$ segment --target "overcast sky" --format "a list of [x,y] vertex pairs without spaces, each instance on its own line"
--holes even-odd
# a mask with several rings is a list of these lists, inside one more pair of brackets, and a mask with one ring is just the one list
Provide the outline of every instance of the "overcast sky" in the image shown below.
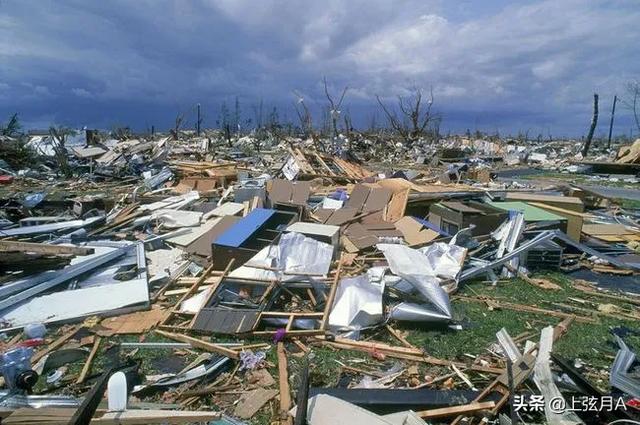
[[[376,109],[375,94],[391,100],[412,86],[434,87],[435,108],[443,114],[443,128],[458,131],[479,129],[504,133],[522,132],[582,136],[588,129],[593,91],[600,93],[602,113],[598,133],[606,132],[613,94],[623,95],[625,82],[640,78],[640,4],[638,0],[459,1],[413,0],[197,0],[191,1],[125,0],[0,0],[0,121],[17,111],[27,126],[47,128],[50,124],[107,128],[127,124],[139,129],[169,127],[178,113],[184,113],[191,127],[194,123],[194,103],[202,103],[206,126],[215,126],[221,102],[232,104],[237,95],[245,118],[253,118],[252,106],[262,98],[266,104],[279,106],[281,116],[294,120],[292,90],[302,93],[313,111],[319,111],[325,101],[321,77],[326,76],[333,91],[350,86],[344,105],[358,125],[367,125]],[[632,126],[628,112],[621,108],[616,133],[628,133]],[[384,119],[378,110],[378,123]]]

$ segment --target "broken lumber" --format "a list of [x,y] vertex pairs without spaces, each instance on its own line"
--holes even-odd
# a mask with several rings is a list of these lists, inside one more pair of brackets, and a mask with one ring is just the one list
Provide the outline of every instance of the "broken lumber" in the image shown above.
[[464,405],[440,408],[416,412],[417,415],[424,419],[433,419],[446,417],[461,414],[474,413],[483,410],[492,409],[495,405],[495,401],[490,401],[488,402],[475,402]]
[[495,368],[487,366],[473,365],[468,365],[458,362],[441,359],[426,355],[422,350],[406,348],[407,347],[394,347],[384,343],[376,342],[355,341],[344,338],[337,337],[334,341],[329,341],[319,335],[316,340],[337,348],[349,349],[369,353],[379,352],[391,357],[403,359],[430,364],[444,366],[449,366],[454,363],[457,366],[480,372],[495,374],[501,374],[505,371],[500,368]]
[[[113,412],[97,411],[95,417],[90,420],[90,425],[131,425],[164,424],[203,423],[220,419],[221,415],[219,412],[187,411],[155,410],[127,410],[120,412]],[[72,408],[20,408],[3,420],[3,424],[22,425],[67,425],[76,409]]]
[[159,330],[155,330],[156,333],[170,339],[191,344],[194,348],[198,348],[208,352],[212,352],[226,356],[235,360],[239,360],[239,353],[233,350],[216,344],[207,342],[196,338],[181,334],[172,333]]
[[278,342],[277,347],[278,366],[280,399],[280,423],[284,425],[285,424],[292,425],[292,419],[288,414],[288,412],[291,408],[291,403],[292,403],[288,378],[287,358],[286,355],[283,342]]
[[585,323],[597,323],[596,319],[590,317],[578,316],[572,314],[525,305],[496,300],[488,297],[473,297],[457,295],[453,299],[470,302],[483,303],[489,302],[497,308],[502,308],[514,311],[541,314],[561,318],[572,318],[578,322]]
[[94,359],[97,353],[97,351],[101,342],[101,336],[96,336],[93,346],[80,374],[75,384],[80,384],[84,382],[85,379],[91,368]]
[[81,326],[78,325],[74,327],[69,331],[47,346],[47,348],[34,354],[31,360],[32,364],[36,364],[40,359],[46,355],[62,346],[70,339],[80,330]]
[[39,243],[24,242],[16,241],[0,240],[0,252],[29,252],[55,255],[62,254],[81,255],[81,256],[93,254],[96,251],[92,248],[58,245]]

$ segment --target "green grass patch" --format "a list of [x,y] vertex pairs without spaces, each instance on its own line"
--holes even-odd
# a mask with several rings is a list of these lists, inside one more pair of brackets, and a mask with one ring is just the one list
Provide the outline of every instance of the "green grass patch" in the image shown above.
[[[490,311],[485,304],[459,301],[452,301],[454,318],[464,325],[463,331],[429,332],[412,331],[408,338],[412,343],[422,346],[431,355],[444,358],[459,358],[466,353],[474,355],[482,354],[490,344],[496,342],[495,333],[503,327],[514,337],[526,331],[536,333],[532,340],[537,343],[537,336],[543,327],[559,323],[562,319],[547,315],[502,309]],[[553,303],[576,305],[570,298],[585,300],[601,304],[614,304],[626,307],[632,307],[623,303],[590,296],[572,288],[570,279],[564,275],[557,273],[538,276],[546,278],[560,285],[562,290],[547,290],[535,287],[519,279],[499,282],[495,287],[487,283],[475,282],[463,286],[458,293],[469,296],[485,295],[497,300],[560,311]],[[612,357],[617,351],[611,329],[621,326],[633,329],[637,327],[633,320],[598,317],[596,323],[581,323],[574,321],[567,332],[554,346],[554,351],[568,358],[579,358],[596,367],[610,367]],[[626,339],[633,347],[640,347],[640,336],[629,335]]]
[[517,177],[518,179],[531,180],[560,180],[564,182],[578,184],[585,184],[610,187],[629,188],[637,188],[639,184],[622,181],[622,179],[615,181],[605,178],[598,179],[594,178],[590,175],[582,174],[564,173],[553,171],[545,171],[545,172],[533,174],[525,174]]

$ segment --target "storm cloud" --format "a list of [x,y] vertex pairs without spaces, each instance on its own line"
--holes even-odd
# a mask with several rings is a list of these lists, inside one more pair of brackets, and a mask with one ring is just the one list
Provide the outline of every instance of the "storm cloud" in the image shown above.
[[[0,5],[0,120],[17,111],[28,126],[45,127],[52,123],[105,128],[127,124],[137,128],[170,126],[177,113],[192,114],[195,103],[202,103],[207,126],[214,126],[221,102],[232,104],[238,95],[244,115],[251,116],[251,106],[263,98],[266,104],[278,106],[282,117],[292,118],[293,89],[301,93],[317,114],[325,100],[321,77],[326,76],[334,92],[350,86],[345,105],[357,124],[365,126],[376,109],[375,94],[392,101],[413,86],[433,87],[436,107],[444,115],[443,128],[458,131],[468,128],[505,133],[521,131],[559,135],[582,135],[589,123],[592,93],[599,92],[605,112],[614,94],[623,95],[625,82],[640,77],[640,8],[636,0],[490,1],[359,0],[349,1],[263,0],[123,1],[43,0],[1,0]],[[617,132],[628,133],[631,125],[626,112],[622,108]]]

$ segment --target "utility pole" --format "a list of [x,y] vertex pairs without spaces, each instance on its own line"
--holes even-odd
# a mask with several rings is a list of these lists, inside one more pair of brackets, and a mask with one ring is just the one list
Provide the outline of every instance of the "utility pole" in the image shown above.
[[201,127],[200,129],[201,123],[201,106],[199,102],[197,105],[197,121],[196,130],[197,136],[201,136],[200,135]]
[[609,150],[611,146],[612,132],[614,121],[615,111],[617,100],[617,95],[614,95],[614,99],[613,102],[609,128],[608,141],[607,147]]

